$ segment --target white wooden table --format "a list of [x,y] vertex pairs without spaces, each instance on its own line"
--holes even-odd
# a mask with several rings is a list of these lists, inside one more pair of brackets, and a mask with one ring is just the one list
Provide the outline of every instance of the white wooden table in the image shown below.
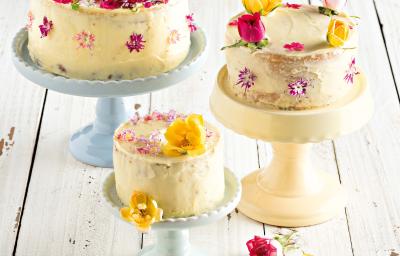
[[[91,167],[75,161],[68,151],[68,139],[71,133],[94,118],[94,99],[67,96],[42,89],[21,77],[11,63],[10,43],[16,31],[25,24],[28,2],[21,0],[8,1],[2,0],[0,11],[0,255],[134,255],[142,246],[152,242],[152,235],[141,236],[132,228],[114,218],[102,205],[100,195],[101,181],[111,170]],[[400,0],[351,0],[348,8],[351,13],[362,17],[360,54],[364,69],[369,78],[376,104],[376,113],[369,125],[360,131],[348,136],[315,146],[315,154],[323,159],[321,165],[336,176],[348,188],[349,202],[339,217],[327,223],[313,227],[299,229],[300,233],[313,253],[319,256],[400,256],[400,118],[399,98],[400,76]],[[225,25],[228,19],[242,9],[240,0],[191,0],[192,8],[199,22],[207,31],[211,47],[207,63],[198,74],[173,88],[148,95],[126,99],[128,106],[144,114],[154,110],[168,110],[172,108],[186,112],[199,112],[215,122],[208,108],[208,99],[218,71],[225,61],[223,53],[219,50],[223,43]],[[236,211],[217,224],[193,230],[192,235],[193,242],[208,251],[208,255],[247,255],[245,242],[256,234],[260,235],[275,228],[251,220]],[[225,160],[227,166],[242,176],[267,163],[272,156],[269,144],[242,137],[222,127],[225,138]]]

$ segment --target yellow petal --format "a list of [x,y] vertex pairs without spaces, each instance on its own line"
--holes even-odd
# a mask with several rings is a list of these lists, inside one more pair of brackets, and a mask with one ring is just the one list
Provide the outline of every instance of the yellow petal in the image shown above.
[[263,8],[263,4],[261,0],[243,0],[243,5],[247,11],[248,12],[253,14],[258,12],[262,12]]
[[188,155],[193,157],[198,156],[205,153],[205,149],[204,145],[199,145],[199,146],[191,150],[189,150],[187,151]]
[[131,215],[131,209],[127,207],[123,208],[121,208],[120,211],[121,216],[125,221],[132,222],[134,221]]
[[168,144],[163,145],[162,150],[163,154],[167,156],[173,157],[182,156],[180,155],[187,153],[185,152],[187,151],[182,148],[174,146],[168,143]]

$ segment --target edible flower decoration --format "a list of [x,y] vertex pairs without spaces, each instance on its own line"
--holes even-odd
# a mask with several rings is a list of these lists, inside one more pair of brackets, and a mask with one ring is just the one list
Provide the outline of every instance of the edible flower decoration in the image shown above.
[[96,39],[95,35],[89,32],[83,31],[79,33],[77,33],[74,37],[74,38],[78,43],[78,48],[88,49],[92,50],[94,47],[94,43]]
[[[280,244],[278,243],[274,243],[273,239],[266,238],[258,236],[255,236],[254,238],[248,241],[247,241],[246,245],[249,251],[249,256],[282,256],[282,249]],[[280,254],[278,254],[278,247],[280,250]]]
[[287,3],[284,5],[286,8],[299,9],[303,6],[300,4],[293,4]]
[[153,223],[158,222],[162,220],[163,210],[160,208],[158,208],[157,202],[150,196],[142,192],[134,191],[131,197],[129,207],[125,207],[120,209],[121,216],[124,220],[129,222],[135,225],[140,231],[145,232],[149,231]]
[[144,49],[146,41],[145,41],[143,36],[142,34],[132,33],[129,38],[129,39],[125,44],[131,54],[134,50],[135,51],[138,53]]
[[28,15],[28,21],[26,27],[27,30],[31,30],[32,28],[33,23],[34,19],[35,19],[33,14],[32,11],[29,11],[27,17]]
[[239,85],[246,90],[245,91],[246,93],[248,89],[252,88],[255,84],[257,77],[249,68],[245,67],[243,69],[239,71],[238,79],[236,85]]
[[268,40],[269,39],[265,38],[266,30],[264,25],[261,19],[260,13],[253,14],[245,14],[238,18],[238,22],[237,23],[238,27],[238,31],[241,38],[242,39],[232,45],[228,46],[222,48],[222,50],[229,48],[241,47],[242,46],[247,47],[253,50],[260,49],[268,45]]
[[352,58],[345,76],[344,79],[345,80],[347,84],[353,85],[354,83],[354,78],[355,76],[360,74],[360,73],[357,68],[356,64],[356,60],[354,57]]
[[194,32],[197,31],[198,28],[196,24],[195,23],[194,19],[194,15],[193,13],[185,16],[186,20],[186,21],[188,25],[190,32]]
[[186,119],[178,118],[168,127],[165,133],[165,138],[167,142],[164,146],[163,144],[162,152],[167,156],[180,156],[186,154],[190,156],[197,156],[203,154],[205,151],[206,131],[204,125],[204,121],[201,115],[191,114]]
[[330,45],[334,47],[341,47],[348,41],[350,32],[350,25],[346,22],[342,20],[336,18],[332,18],[330,22],[328,27],[327,40]]
[[307,89],[310,85],[310,82],[302,77],[294,82],[288,84],[289,93],[290,95],[298,97],[306,95]]
[[282,5],[282,0],[242,0],[243,6],[245,7],[246,11],[252,14],[259,13],[264,16],[268,14],[277,8]]
[[46,16],[43,18],[43,22],[40,26],[39,24],[39,29],[41,34],[41,38],[47,37],[50,32],[53,28],[53,23],[50,19],[50,22]]
[[297,42],[293,42],[289,44],[285,44],[283,47],[289,51],[303,51],[304,49],[304,44]]

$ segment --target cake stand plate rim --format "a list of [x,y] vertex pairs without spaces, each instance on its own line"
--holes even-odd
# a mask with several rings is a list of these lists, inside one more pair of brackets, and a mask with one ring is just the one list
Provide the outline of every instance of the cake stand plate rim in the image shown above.
[[[185,229],[192,227],[205,225],[216,221],[217,220],[222,218],[234,210],[239,203],[242,192],[242,187],[239,178],[229,169],[225,167],[225,186],[229,185],[225,192],[225,196],[221,204],[212,210],[202,214],[194,216],[181,218],[168,218],[152,225],[152,230],[162,230]],[[107,175],[103,182],[102,193],[102,197],[103,201],[107,207],[118,219],[123,220],[120,216],[119,210],[122,205],[122,203],[117,199],[115,187],[115,172],[113,171]],[[133,225],[127,222],[126,223]]]
[[160,90],[174,85],[186,79],[195,73],[205,62],[209,46],[205,32],[199,27],[196,31],[191,34],[191,45],[188,56],[177,68],[159,75],[131,80],[84,80],[68,78],[45,71],[35,65],[29,55],[27,47],[28,35],[26,28],[20,29],[13,39],[12,48],[12,56],[15,67],[24,77],[42,87],[65,94],[88,97],[121,97],[138,95]]
[[210,108],[216,119],[226,127],[240,134],[253,138],[271,142],[292,143],[307,143],[320,142],[327,139],[332,139],[342,135],[350,133],[364,126],[372,118],[374,111],[374,105],[363,71],[360,75],[360,91],[354,92],[358,96],[347,103],[337,107],[333,106],[326,108],[321,108],[313,110],[296,110],[290,111],[270,109],[261,109],[236,100],[226,93],[222,87],[221,83],[227,76],[227,68],[225,64],[219,71],[217,81],[210,98]]

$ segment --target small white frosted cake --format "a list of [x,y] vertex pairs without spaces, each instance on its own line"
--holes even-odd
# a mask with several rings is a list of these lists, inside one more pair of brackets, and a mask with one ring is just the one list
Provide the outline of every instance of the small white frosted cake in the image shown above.
[[[349,93],[352,87],[354,76],[358,74],[356,66],[358,39],[358,29],[353,19],[344,14],[320,7],[308,5],[286,4],[277,8],[263,16],[242,13],[232,18],[227,27],[226,36],[226,46],[232,46],[225,49],[230,86],[228,90],[239,100],[256,106],[275,109],[294,110],[309,109],[327,106],[337,101]],[[321,13],[321,10],[338,14],[329,16]]]
[[190,32],[196,29],[192,16],[189,11],[188,0],[60,0],[30,0],[30,11],[28,15],[29,20],[27,27],[29,34],[29,41],[28,46],[31,57],[40,67],[47,71],[67,77],[92,80],[114,80],[131,79],[155,75],[172,70],[180,64],[187,56],[190,46]]
[[183,116],[172,111],[168,113],[160,113],[156,112],[142,118],[136,117],[132,120],[121,125],[115,132],[114,145],[114,166],[117,192],[124,205],[129,205],[132,193],[136,191],[142,192],[152,197],[163,210],[165,218],[172,217],[183,217],[200,214],[214,208],[223,198],[225,189],[224,182],[223,151],[221,137],[217,128],[208,123],[204,123],[201,116],[195,115]]

